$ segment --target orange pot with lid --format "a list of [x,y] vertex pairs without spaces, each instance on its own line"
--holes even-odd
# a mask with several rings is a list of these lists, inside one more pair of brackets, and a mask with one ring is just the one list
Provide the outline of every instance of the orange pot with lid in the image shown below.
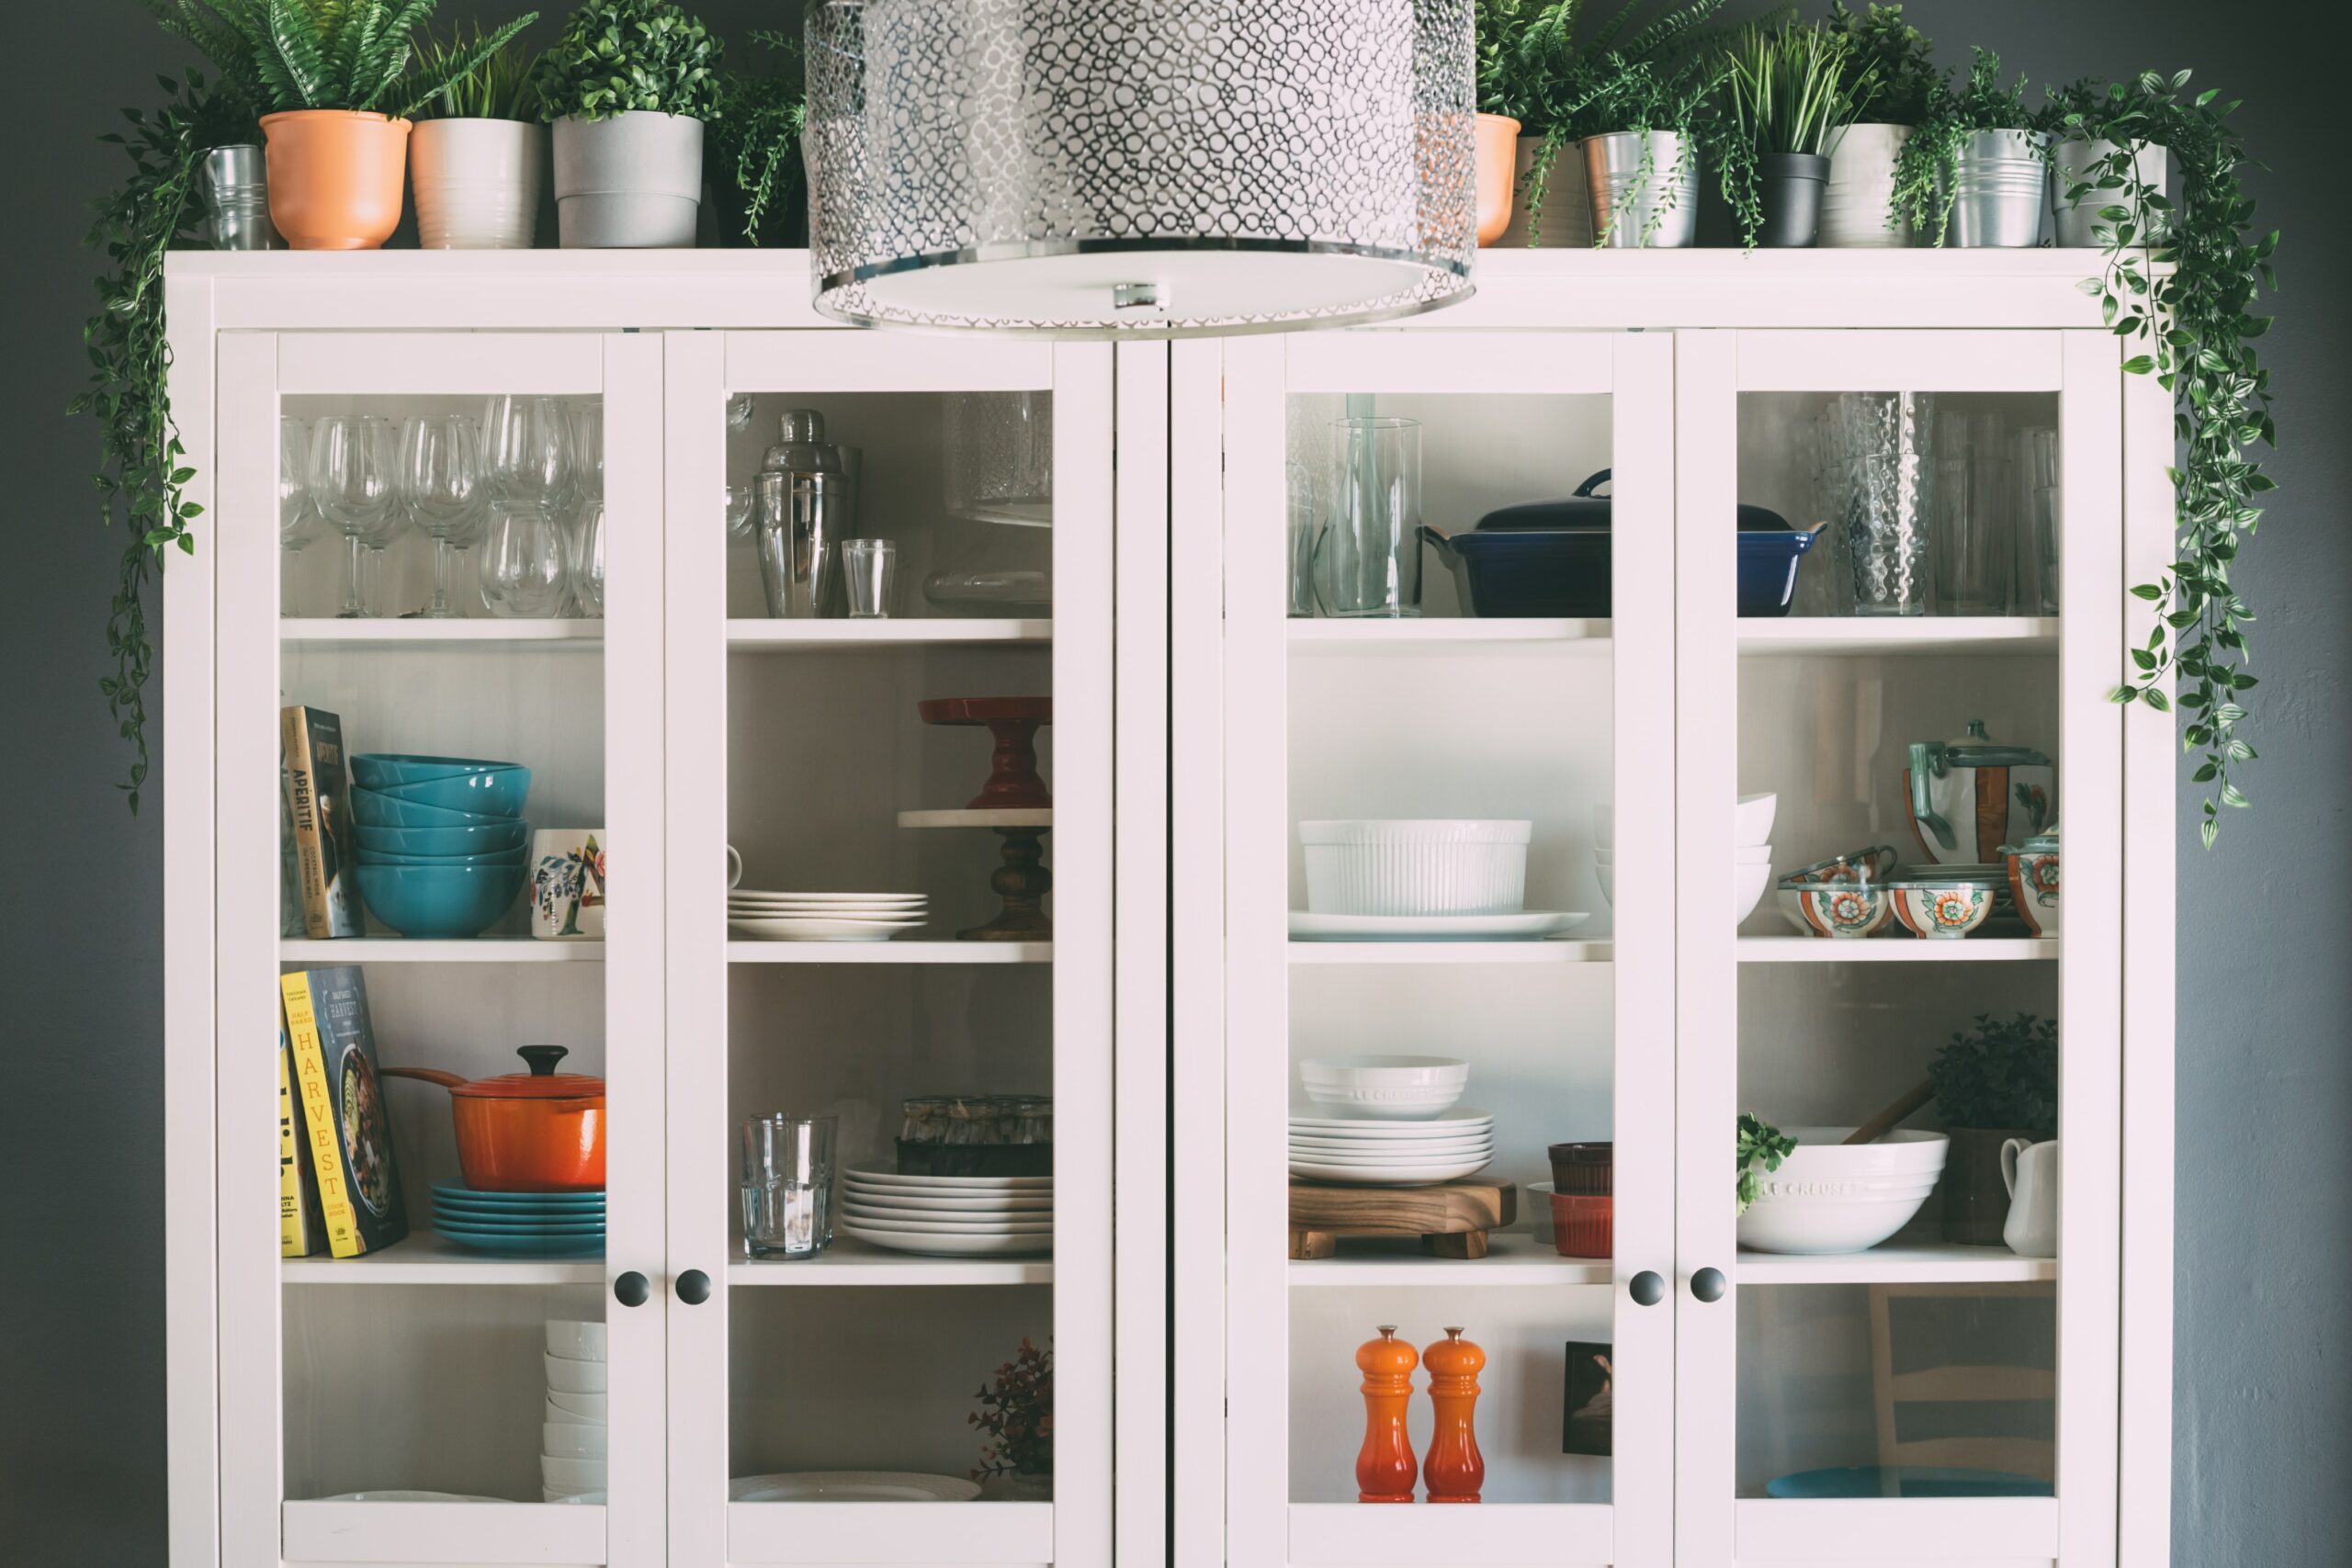
[[450,1091],[458,1156],[466,1185],[478,1190],[546,1192],[602,1190],[605,1184],[605,1083],[602,1077],[557,1071],[567,1048],[549,1044],[522,1046],[517,1052],[530,1070],[472,1080],[431,1068],[381,1066],[381,1075],[437,1084]]

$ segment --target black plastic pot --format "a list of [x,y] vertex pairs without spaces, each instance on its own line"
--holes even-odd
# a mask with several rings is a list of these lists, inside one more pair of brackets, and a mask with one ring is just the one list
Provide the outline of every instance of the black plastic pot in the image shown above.
[[1768,248],[1812,248],[1817,243],[1822,199],[1831,164],[1828,157],[1813,154],[1770,154],[1759,156],[1761,214],[1758,243]]

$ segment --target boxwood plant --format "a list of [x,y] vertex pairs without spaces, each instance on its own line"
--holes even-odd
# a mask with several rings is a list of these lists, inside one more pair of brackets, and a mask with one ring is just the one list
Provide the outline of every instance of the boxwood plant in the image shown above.
[[588,0],[570,16],[559,39],[541,58],[538,73],[541,118],[550,122],[564,118],[604,119],[635,110],[710,119],[717,106],[723,44],[672,0]]

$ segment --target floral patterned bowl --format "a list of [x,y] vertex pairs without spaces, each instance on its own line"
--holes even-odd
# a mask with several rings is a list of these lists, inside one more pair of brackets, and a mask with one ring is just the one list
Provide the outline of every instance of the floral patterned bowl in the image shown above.
[[1784,913],[1793,911],[1793,918],[1807,935],[1837,939],[1856,939],[1872,936],[1888,925],[1894,916],[1894,897],[1883,884],[1840,880],[1792,886],[1785,878],[1779,892]]
[[1993,911],[1999,872],[1957,873],[1948,866],[1912,874],[1900,873],[1887,881],[1895,917],[1916,937],[1951,940],[1964,937],[1984,924]]
[[2028,839],[2020,845],[2003,845],[2000,852],[2007,882],[2018,915],[2036,937],[2058,935],[2061,892],[2061,861],[2059,835],[2054,828],[2051,832]]

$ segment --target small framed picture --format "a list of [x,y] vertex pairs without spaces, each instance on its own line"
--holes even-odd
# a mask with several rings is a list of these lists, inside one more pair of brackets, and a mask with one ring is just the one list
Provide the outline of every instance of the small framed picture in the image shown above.
[[1612,1372],[1610,1343],[1571,1342],[1566,1344],[1563,1452],[1569,1454],[1608,1456],[1612,1452]]

